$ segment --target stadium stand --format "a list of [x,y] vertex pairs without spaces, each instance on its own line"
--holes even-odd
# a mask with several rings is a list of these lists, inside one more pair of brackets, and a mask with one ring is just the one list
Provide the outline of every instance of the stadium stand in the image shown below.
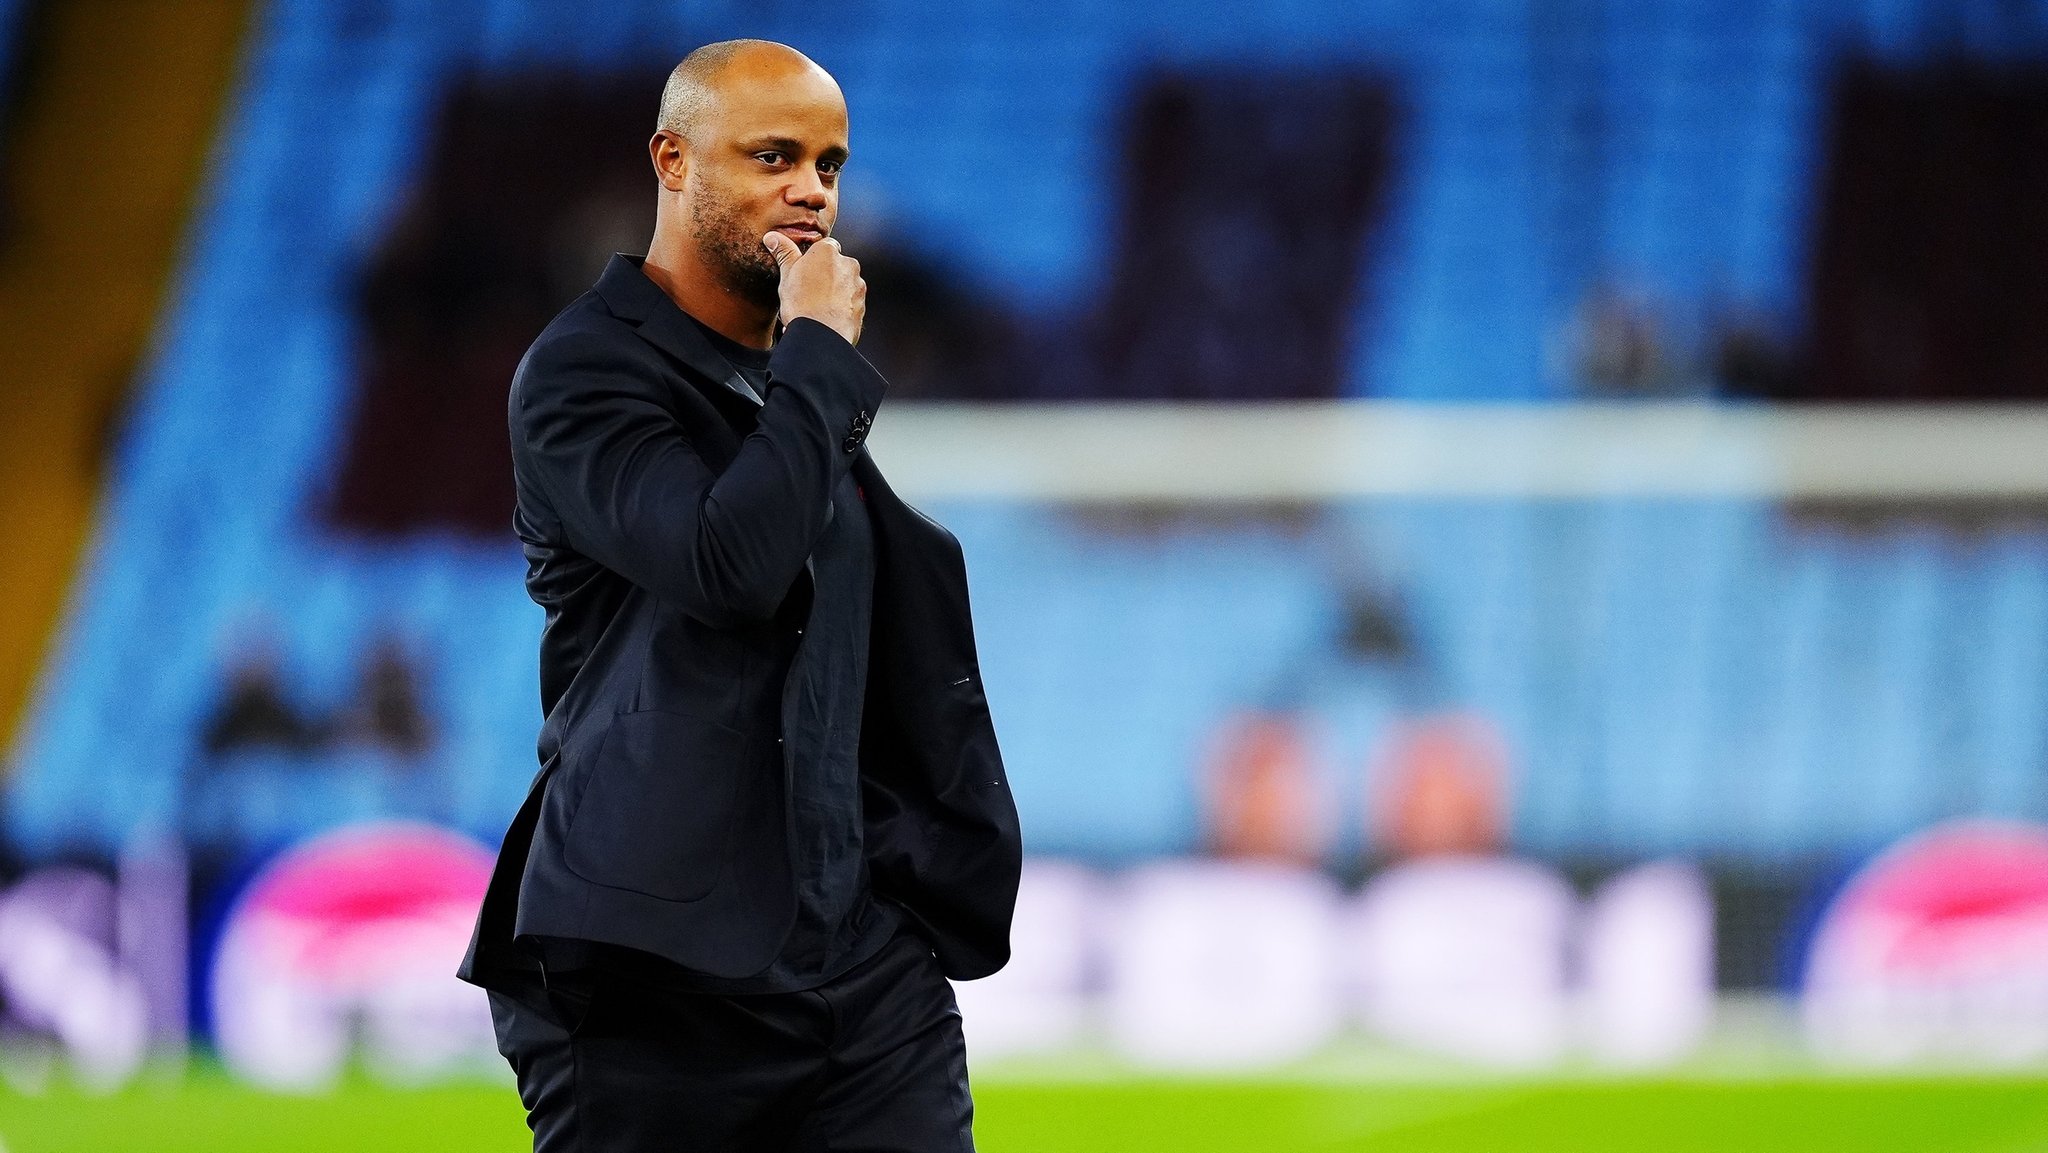
[[[0,392],[0,523],[6,523],[14,557],[0,572],[0,733],[12,736],[91,532],[104,449],[147,347],[160,302],[170,293],[184,219],[203,179],[208,142],[228,90],[246,12],[246,0],[213,0],[191,5],[23,4],[13,10],[22,32],[0,139],[0,348],[6,349],[7,384]],[[126,164],[108,164],[105,151],[79,146],[81,140],[108,140],[112,126],[136,126],[117,136]]]
[[[1536,22],[1519,2],[1306,1],[1190,11],[1081,3],[1004,4],[1001,38],[978,30],[995,1],[881,0],[855,8],[629,3],[561,10],[509,0],[346,5],[280,0],[262,16],[183,270],[125,429],[87,569],[18,745],[8,829],[29,853],[114,846],[143,824],[269,843],[369,811],[434,815],[494,839],[533,773],[537,612],[525,599],[510,537],[425,529],[383,536],[336,532],[320,515],[343,469],[362,344],[354,292],[421,170],[442,94],[463,77],[566,67],[645,76],[650,105],[668,58],[685,45],[742,33],[791,39],[841,76],[856,116],[848,203],[1023,314],[1054,318],[1102,284],[1116,188],[1097,174],[1120,135],[1109,113],[1142,70],[1355,65],[1387,80],[1404,110],[1393,144],[1385,222],[1362,276],[1346,395],[1436,401],[1546,401],[1579,392],[1559,338],[1592,285],[1608,277],[1656,300],[1679,345],[1724,301],[1799,323],[1830,70],[1850,55],[1908,64],[1953,49],[2022,54],[2048,43],[2048,6],[1881,0],[1774,0],[1607,6],[1605,21]],[[1401,499],[1219,519],[1191,513],[1132,524],[1019,502],[955,501],[934,508],[967,545],[988,683],[1034,849],[1113,859],[1197,845],[1190,771],[1219,716],[1248,701],[1301,710],[1329,763],[1355,773],[1386,717],[1422,698],[1491,713],[1514,749],[1514,845],[1530,853],[1619,857],[1686,851],[1755,859],[1860,851],[1955,812],[2045,815],[2039,774],[2048,745],[2048,532],[2025,518],[1968,532],[1789,519],[1766,498]],[[257,617],[276,627],[286,691],[312,710],[344,708],[373,644],[390,634],[415,653],[439,733],[421,789],[378,793],[389,774],[352,749],[231,769],[252,782],[239,816],[183,795],[242,637]],[[1417,651],[1400,670],[1343,651],[1336,621],[1360,577],[1397,590]],[[1595,127],[1558,145],[1558,123]]]

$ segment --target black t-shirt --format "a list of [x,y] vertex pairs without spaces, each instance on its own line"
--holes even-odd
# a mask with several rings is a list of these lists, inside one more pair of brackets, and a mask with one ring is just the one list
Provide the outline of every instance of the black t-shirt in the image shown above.
[[768,366],[772,356],[772,349],[757,349],[732,340],[691,317],[691,321],[721,355],[742,377],[753,390],[757,403],[765,397],[769,385]]

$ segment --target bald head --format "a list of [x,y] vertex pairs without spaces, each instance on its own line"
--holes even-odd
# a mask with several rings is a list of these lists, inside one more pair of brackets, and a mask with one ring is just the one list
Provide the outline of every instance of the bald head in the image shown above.
[[686,55],[671,72],[661,98],[657,130],[672,132],[693,143],[702,140],[705,127],[717,113],[721,101],[748,83],[775,83],[797,78],[829,85],[836,95],[837,85],[826,71],[797,50],[777,42],[753,39],[736,39],[704,45]]
[[664,91],[659,122],[648,149],[659,187],[655,236],[644,267],[692,315],[706,320],[735,300],[765,325],[774,321],[780,269],[764,238],[777,231],[801,248],[829,236],[837,214],[839,174],[849,155],[847,113],[843,94],[831,76],[804,55],[784,45],[760,40],[735,40],[708,45],[688,54],[673,71]]

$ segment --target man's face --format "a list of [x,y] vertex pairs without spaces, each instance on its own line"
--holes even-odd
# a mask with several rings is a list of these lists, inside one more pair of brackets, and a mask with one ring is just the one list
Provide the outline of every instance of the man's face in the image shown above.
[[764,304],[776,301],[780,270],[761,240],[770,230],[780,230],[804,248],[830,234],[836,218],[839,174],[847,156],[847,114],[837,86],[819,72],[784,68],[750,70],[747,61],[736,61],[719,78],[720,95],[697,140],[691,141],[684,197],[691,228],[701,252],[728,287]]

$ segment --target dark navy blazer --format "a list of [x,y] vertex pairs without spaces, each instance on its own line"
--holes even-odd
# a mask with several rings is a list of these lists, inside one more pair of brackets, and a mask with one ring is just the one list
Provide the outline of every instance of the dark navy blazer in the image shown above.
[[461,977],[494,988],[531,977],[535,936],[604,942],[641,950],[715,977],[749,977],[771,964],[796,915],[783,726],[788,675],[812,597],[806,560],[829,515],[829,495],[849,470],[866,500],[876,550],[873,620],[859,759],[866,852],[875,893],[900,905],[954,979],[984,976],[1004,964],[1021,859],[1018,824],[978,672],[962,551],[953,536],[894,496],[863,446],[885,382],[845,339],[815,320],[791,323],[772,352],[769,389],[753,432],[741,440],[718,406],[753,405],[745,383],[631,257],[615,257],[598,282],[542,331],[513,377],[509,409],[519,532],[528,560],[528,590],[547,613],[541,653],[541,768],[506,835]]

